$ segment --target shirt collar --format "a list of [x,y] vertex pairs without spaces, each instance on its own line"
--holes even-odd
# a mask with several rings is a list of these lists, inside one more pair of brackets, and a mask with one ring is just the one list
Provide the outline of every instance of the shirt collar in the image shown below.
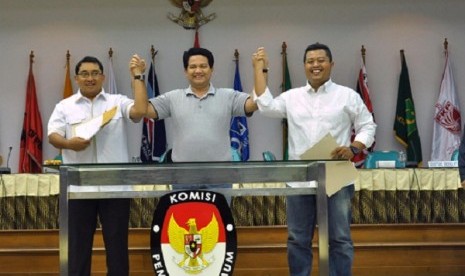
[[314,92],[312,93],[323,92],[328,92],[333,84],[332,79],[331,81],[331,77],[329,80],[319,87],[317,91],[316,92],[307,80],[306,86],[305,86],[308,92]]
[[[208,95],[214,95],[216,92],[216,90],[212,84],[211,82],[209,88],[209,89],[205,95],[204,97],[206,97]],[[190,84],[189,86],[185,91],[186,96],[191,95],[195,96],[194,91],[193,93],[192,88]]]
[[[104,89],[103,86],[100,93],[96,95],[94,99],[102,98],[104,101],[107,100],[108,94],[104,92],[106,91]],[[76,94],[77,95],[76,100],[76,102],[83,100],[89,100],[88,98],[84,97],[81,93],[80,89],[79,89]]]

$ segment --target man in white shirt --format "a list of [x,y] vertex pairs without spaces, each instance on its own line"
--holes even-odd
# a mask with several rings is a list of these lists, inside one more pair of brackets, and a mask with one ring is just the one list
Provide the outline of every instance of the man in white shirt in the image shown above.
[[[331,79],[331,71],[334,64],[329,46],[317,43],[308,46],[304,55],[304,66],[307,82],[305,86],[289,90],[274,99],[266,85],[266,76],[268,60],[264,48],[259,48],[253,57],[256,100],[261,113],[267,116],[279,118],[287,118],[288,124],[289,160],[299,160],[301,155],[315,144],[329,132],[336,140],[339,145],[331,154],[334,159],[351,159],[362,150],[373,143],[376,127],[372,117],[358,93],[351,89],[334,83]],[[291,276],[310,276],[312,265],[312,242],[316,221],[316,200],[315,195],[287,196],[288,252],[288,261]],[[350,233],[351,213],[351,200],[354,194],[354,183],[347,183],[347,185],[328,199],[329,253],[330,276],[350,276],[353,259],[353,245]],[[355,140],[351,143],[352,127],[356,134]]]
[[[145,63],[138,55],[134,55],[130,61],[129,66],[130,72],[133,79],[134,95],[134,101],[123,95],[105,93],[103,86],[105,78],[102,64],[97,58],[88,56],[79,61],[75,68],[75,80],[80,89],[75,94],[59,102],[56,106],[49,120],[48,127],[48,134],[49,142],[55,147],[62,150],[63,164],[82,163],[124,163],[129,162],[128,144],[126,133],[126,127],[129,122],[137,122],[144,117],[147,111],[147,93],[144,79]],[[69,201],[69,275],[75,275],[86,276],[91,275],[91,261],[93,240],[98,216],[102,225],[102,231],[107,254],[106,262],[109,276],[129,276],[128,235],[128,230],[130,206],[130,199],[86,199]],[[73,126],[98,116],[116,107],[116,113],[107,124],[88,140],[75,136],[73,132]],[[75,187],[81,189],[86,187]],[[90,187],[96,189],[99,187]]]

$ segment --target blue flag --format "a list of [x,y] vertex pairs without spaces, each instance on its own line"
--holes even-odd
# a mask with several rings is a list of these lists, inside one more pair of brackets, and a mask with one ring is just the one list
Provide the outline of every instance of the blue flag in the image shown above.
[[[241,161],[247,161],[249,158],[249,146],[248,133],[247,120],[245,116],[238,116],[232,118],[230,128],[231,148],[236,150],[240,155]],[[240,78],[239,70],[238,66],[238,62],[236,59],[236,65],[234,83],[234,90],[242,92],[242,86]]]
[[[144,118],[140,154],[141,161],[144,163],[148,163],[157,162],[162,154],[166,151],[166,134],[164,120],[160,120],[156,121],[150,118]],[[149,70],[148,76],[147,93],[149,99],[160,95],[156,73],[154,67],[153,60]]]

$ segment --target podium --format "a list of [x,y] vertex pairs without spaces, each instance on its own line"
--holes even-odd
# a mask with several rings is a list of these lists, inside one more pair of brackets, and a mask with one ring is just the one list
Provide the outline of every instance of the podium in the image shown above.
[[59,225],[59,243],[60,275],[68,276],[68,200],[116,198],[143,198],[158,197],[171,191],[167,189],[116,191],[78,192],[70,190],[70,185],[77,186],[122,186],[159,185],[166,188],[168,183],[173,186],[179,184],[207,184],[228,183],[275,183],[307,181],[316,180],[318,184],[316,188],[293,188],[281,185],[274,187],[267,185],[263,188],[247,188],[247,184],[235,189],[209,189],[229,196],[259,196],[316,194],[317,200],[317,211],[319,242],[319,276],[329,276],[328,223],[326,185],[326,163],[335,161],[287,161],[259,162],[209,162],[187,163],[153,164],[127,163],[105,164],[69,164],[60,166]]

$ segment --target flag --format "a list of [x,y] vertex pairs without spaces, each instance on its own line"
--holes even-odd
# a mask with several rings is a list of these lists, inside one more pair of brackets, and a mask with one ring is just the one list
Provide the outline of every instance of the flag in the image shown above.
[[42,173],[42,163],[43,159],[42,154],[43,129],[42,122],[37,100],[35,82],[32,69],[33,57],[33,53],[31,51],[29,71],[26,93],[26,101],[23,125],[21,136],[19,164],[19,173]]
[[[164,120],[156,120],[149,118],[144,118],[142,134],[141,146],[140,151],[140,158],[143,163],[148,163],[157,162],[166,150],[167,143],[166,140],[166,132],[165,127]],[[149,71],[148,76],[147,94],[149,99],[160,95],[157,77],[154,67],[154,62],[152,61]]]
[[[247,120],[245,116],[236,116],[231,119],[230,129],[231,147],[236,150],[240,155],[241,161],[247,161],[249,158],[249,146],[248,131]],[[236,60],[236,64],[234,82],[234,90],[243,92],[242,87],[239,70],[238,60]]]
[[68,50],[66,57],[67,55],[66,68],[66,72],[64,84],[63,97],[64,99],[72,95],[73,95],[72,80],[71,82],[70,71],[70,60],[69,62],[70,55]]
[[[65,71],[66,69],[65,76],[64,86],[63,93],[63,99],[67,98],[73,95],[73,91],[71,78],[70,71],[70,54],[68,49],[66,56],[67,60],[66,59]],[[58,155],[57,155],[53,158],[56,160],[61,160],[62,162],[62,151],[60,148]]]
[[399,143],[406,148],[407,154],[407,164],[418,166],[418,167],[422,165],[422,159],[421,144],[416,121],[415,109],[411,89],[408,70],[403,49],[401,52],[401,60],[402,66],[399,81],[398,94],[396,112],[394,123],[394,131],[395,137]]
[[[368,83],[365,62],[364,64],[363,57],[361,63],[361,68],[358,75],[356,91],[360,96],[365,104],[369,112],[374,116],[373,111],[373,107],[371,102],[370,95],[368,87]],[[355,164],[355,166],[359,168],[363,167],[364,162],[366,157],[368,153],[373,151],[375,144],[374,142],[371,147],[367,149],[365,149],[353,158],[352,160]],[[351,140],[354,141],[356,135],[354,129]]]
[[196,48],[200,48],[199,37],[198,28],[196,28],[195,35],[194,43],[193,47]]
[[110,56],[109,59],[109,67],[108,86],[107,92],[111,94],[118,94],[117,89],[115,76],[113,68],[113,63],[112,56]]
[[[287,46],[285,42],[284,41],[282,47],[283,49],[282,56],[283,64],[283,78],[281,88],[282,86],[282,92],[288,91],[292,88],[287,60],[287,51],[286,53]],[[288,160],[288,126],[287,119],[283,119],[282,121],[283,137],[283,160]]]
[[461,117],[458,97],[455,90],[455,85],[449,59],[448,51],[446,49],[445,54],[446,60],[438,99],[435,108],[435,112],[433,124],[433,134],[431,160],[434,161],[442,161],[451,160],[452,153],[459,147],[461,138]]

